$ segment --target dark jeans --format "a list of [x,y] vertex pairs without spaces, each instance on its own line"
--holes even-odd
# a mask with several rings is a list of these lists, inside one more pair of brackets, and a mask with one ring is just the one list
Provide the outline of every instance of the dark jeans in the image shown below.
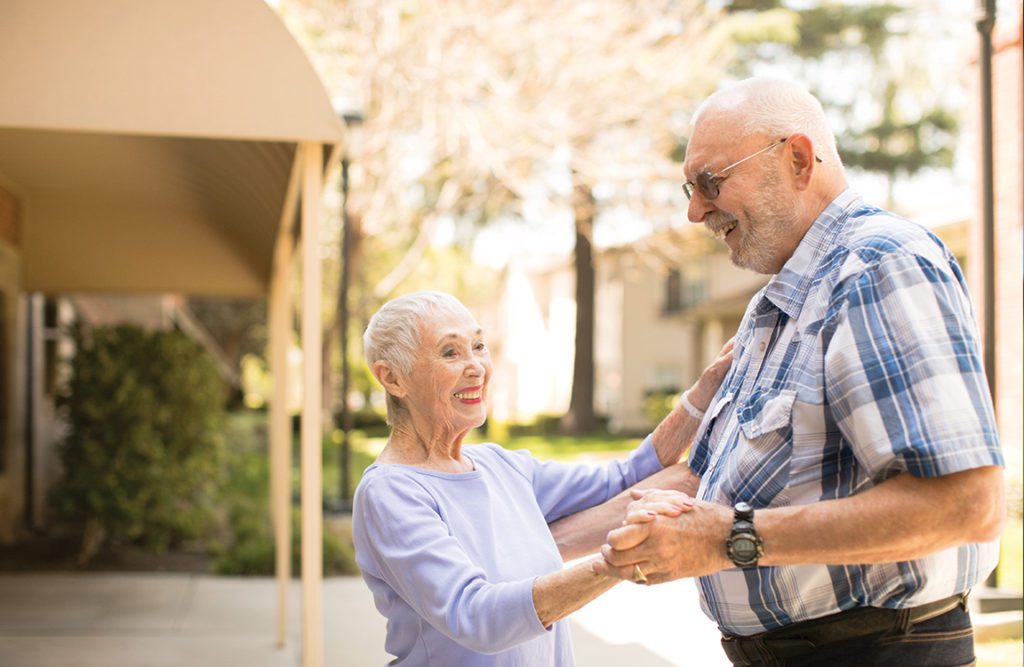
[[955,667],[975,665],[973,630],[968,612],[960,606],[944,614],[910,627],[905,631],[898,627],[876,634],[822,646],[809,655],[781,660],[769,657],[748,667]]

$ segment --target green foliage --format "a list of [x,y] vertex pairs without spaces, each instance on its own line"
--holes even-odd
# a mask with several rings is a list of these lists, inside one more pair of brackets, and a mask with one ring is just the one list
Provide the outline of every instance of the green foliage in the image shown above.
[[[579,460],[581,455],[596,454],[625,455],[640,444],[640,439],[620,437],[608,435],[574,436],[532,435],[511,436],[497,443],[510,450],[526,449],[539,459],[570,461]],[[474,442],[484,441],[486,438],[474,438]]]
[[133,326],[71,329],[76,349],[66,394],[59,400],[70,427],[59,451],[66,477],[52,496],[57,509],[67,518],[97,523],[109,537],[161,550],[202,535],[211,524],[222,449],[220,430],[223,412],[224,388],[211,359],[200,346],[178,331],[149,333]]
[[551,436],[560,434],[560,425],[561,415],[555,414],[542,414],[537,416],[534,422],[530,423],[508,424],[507,429],[508,435],[515,437],[521,436],[540,435],[544,435]]
[[[792,68],[808,83],[827,111],[841,118],[836,135],[844,165],[894,177],[912,175],[928,167],[950,167],[960,120],[942,96],[926,66],[927,61],[919,58],[908,27],[913,21],[913,8],[894,2],[857,3],[828,0],[811,3],[781,2],[777,0],[734,0],[727,5],[734,40],[741,46],[735,68],[740,75],[748,75],[761,63],[792,62]],[[865,83],[849,78],[844,86],[836,86],[836,73],[869,68],[872,74]]]
[[234,367],[238,367],[245,354],[262,355],[267,343],[267,308],[265,299],[239,299],[219,297],[193,297],[188,300],[188,306],[194,316],[213,337]]
[[[265,413],[241,412],[230,415],[227,431],[230,447],[225,459],[225,481],[221,495],[221,539],[213,548],[215,559],[214,569],[218,574],[235,575],[272,575],[274,571],[275,548],[269,512],[269,452],[265,426],[267,418]],[[334,533],[325,527],[323,542],[324,572],[332,575],[357,573],[350,536],[346,532]],[[298,511],[292,510],[292,573],[298,572],[301,555],[301,546]],[[325,461],[324,476],[326,489],[330,471],[328,458],[337,450],[328,448],[329,439],[325,439],[324,455]],[[363,469],[357,467],[356,480]]]
[[653,424],[657,424],[669,414],[674,407],[680,390],[666,389],[665,390],[648,392],[645,397],[644,408],[645,415],[649,423]]
[[[273,575],[275,571],[275,546],[269,522],[264,522],[262,529],[238,534],[236,542],[228,549],[219,554],[214,567],[217,574],[228,575],[260,576]],[[323,567],[324,573],[328,575],[345,575],[358,574],[352,543],[325,529],[322,537]],[[297,509],[292,510],[291,547],[291,573],[295,575],[301,571],[301,541],[300,516]]]

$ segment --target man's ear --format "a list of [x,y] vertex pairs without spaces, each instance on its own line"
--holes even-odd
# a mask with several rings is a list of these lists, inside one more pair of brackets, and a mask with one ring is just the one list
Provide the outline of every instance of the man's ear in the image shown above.
[[400,398],[405,396],[407,392],[404,380],[386,361],[378,360],[373,363],[371,370],[374,376],[383,387],[388,394]]
[[807,135],[796,133],[790,137],[788,142],[791,154],[790,167],[797,189],[803,190],[808,187],[816,164],[813,144]]

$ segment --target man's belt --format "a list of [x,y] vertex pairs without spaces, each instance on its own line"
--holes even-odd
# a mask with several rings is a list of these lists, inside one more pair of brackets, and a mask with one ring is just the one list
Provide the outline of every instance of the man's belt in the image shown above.
[[811,653],[819,647],[834,643],[880,633],[903,625],[907,627],[935,618],[960,606],[966,609],[967,592],[937,601],[906,609],[892,609],[873,607],[859,607],[824,617],[794,624],[768,632],[746,637],[723,635],[722,643],[725,653],[735,665],[754,664],[764,661],[767,654],[780,659],[792,658]]

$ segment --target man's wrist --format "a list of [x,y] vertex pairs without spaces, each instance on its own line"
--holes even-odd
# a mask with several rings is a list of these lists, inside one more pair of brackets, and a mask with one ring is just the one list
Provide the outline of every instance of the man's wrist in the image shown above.
[[716,572],[734,568],[735,566],[729,558],[725,545],[731,534],[734,514],[733,508],[723,505],[716,505],[718,517],[715,544],[715,553],[717,557],[715,562]]
[[764,553],[763,542],[754,525],[754,508],[746,502],[739,502],[734,505],[734,514],[729,537],[726,542],[726,552],[733,565],[737,567],[756,567]]

